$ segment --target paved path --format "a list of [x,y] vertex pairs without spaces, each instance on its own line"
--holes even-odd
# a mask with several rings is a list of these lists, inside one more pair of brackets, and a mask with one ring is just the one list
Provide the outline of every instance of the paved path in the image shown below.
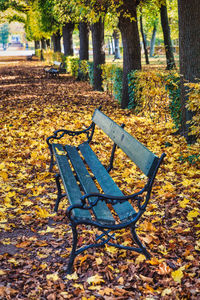
[[33,50],[10,50],[2,51],[4,50],[0,51],[0,57],[3,56],[3,57],[8,56],[12,56],[10,57],[17,56],[30,56],[36,52]]

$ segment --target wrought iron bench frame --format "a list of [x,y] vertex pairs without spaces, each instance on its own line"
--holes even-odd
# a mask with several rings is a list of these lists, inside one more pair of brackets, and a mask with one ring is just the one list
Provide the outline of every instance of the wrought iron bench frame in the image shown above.
[[[53,135],[47,138],[47,142],[51,155],[50,172],[55,164],[54,155],[60,172],[56,175],[56,182],[58,193],[54,211],[57,212],[60,200],[66,196],[71,197],[67,185],[67,172],[69,172],[64,162],[66,155],[61,153],[61,155],[56,152],[58,147],[60,151],[69,151],[68,157],[71,150],[75,151],[88,146],[92,140],[94,134],[95,126],[98,125],[114,142],[110,158],[109,166],[103,172],[108,174],[112,170],[113,166],[114,158],[116,147],[123,143],[124,137],[133,142],[133,148],[135,143],[137,148],[150,156],[150,165],[146,167],[143,163],[138,161],[139,154],[136,155],[136,163],[140,165],[148,179],[144,187],[139,191],[130,195],[123,195],[121,191],[114,188],[113,194],[100,193],[97,191],[86,193],[74,201],[77,203],[70,203],[71,205],[67,208],[66,213],[72,227],[73,239],[73,243],[67,269],[67,274],[71,273],[75,257],[87,249],[95,247],[100,247],[106,244],[120,249],[131,250],[144,254],[148,260],[151,256],[142,243],[136,233],[135,227],[137,222],[145,211],[150,198],[152,187],[158,170],[166,154],[164,153],[159,157],[156,156],[140,143],[136,140],[123,129],[124,125],[120,127],[113,121],[102,113],[99,108],[95,110],[91,125],[86,129],[78,131],[74,131],[63,129],[56,130]],[[133,206],[129,202],[135,201],[137,207],[137,211],[130,209],[130,211],[124,219],[120,218],[120,222],[113,222],[108,217],[108,221],[103,220],[93,219],[83,216],[84,211],[97,210],[101,203],[112,204],[115,210],[117,206],[126,204],[126,210]],[[82,224],[97,227],[102,233],[96,237],[96,243],[77,248],[78,237],[77,226]],[[134,242],[139,246],[137,247],[131,247],[111,242],[109,241],[115,239],[113,231],[119,230],[126,228],[130,228]],[[54,144],[53,141],[61,139],[64,135],[77,136],[85,133],[87,139],[84,143],[73,149],[71,146],[63,146],[59,143]],[[62,179],[66,193],[62,193],[60,179]],[[129,158],[134,161],[132,154],[128,154]],[[122,144],[122,150],[127,154],[127,149],[124,150]],[[73,178],[78,178],[76,173]],[[104,208],[100,207],[101,213]],[[120,138],[116,136],[121,134]],[[118,214],[121,211],[119,207]],[[105,125],[106,121],[109,124]]]

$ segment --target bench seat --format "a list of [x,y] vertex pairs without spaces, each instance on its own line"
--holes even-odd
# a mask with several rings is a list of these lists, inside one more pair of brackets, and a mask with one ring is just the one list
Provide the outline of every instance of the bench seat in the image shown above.
[[[98,182],[102,190],[106,194],[112,194],[114,196],[124,196],[124,195],[113,180],[105,168],[101,163],[87,142],[80,144],[78,148],[67,145],[63,146],[60,144],[52,144],[54,154],[59,168],[59,172],[66,191],[68,199],[71,205],[80,204],[81,206],[81,197],[84,191],[84,194],[97,193],[99,192],[95,183],[94,178]],[[116,221],[106,203],[101,201],[92,209],[95,217],[92,218],[91,213],[87,210],[75,209],[73,213],[75,218],[79,220],[90,221],[95,219],[101,223],[108,224],[114,224]],[[128,202],[114,204],[113,208],[116,214],[122,222],[131,218],[135,215],[135,211],[131,204]],[[91,177],[86,167],[89,167],[93,174]],[[74,173],[71,168],[70,163],[73,167]],[[79,154],[83,155],[84,161],[80,155]],[[95,202],[95,197],[91,200]]]

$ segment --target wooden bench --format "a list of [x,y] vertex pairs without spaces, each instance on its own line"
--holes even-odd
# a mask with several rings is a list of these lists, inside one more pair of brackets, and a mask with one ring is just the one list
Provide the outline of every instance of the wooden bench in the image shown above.
[[44,69],[45,73],[51,76],[56,76],[60,74],[61,73],[66,73],[66,69],[64,68],[64,64],[62,62],[54,61],[52,66],[46,67]]
[[[57,211],[60,200],[67,195],[70,205],[67,209],[66,214],[69,219],[73,234],[73,245],[68,265],[67,272],[71,274],[74,260],[76,256],[89,248],[102,246],[106,244],[116,247],[120,249],[132,250],[145,255],[148,260],[150,255],[137,236],[135,229],[136,224],[146,209],[150,196],[155,177],[161,163],[166,154],[164,153],[159,158],[150,151],[121,127],[100,111],[100,109],[96,109],[93,115],[91,125],[86,129],[79,131],[73,131],[62,129],[55,131],[53,135],[47,138],[47,142],[50,150],[51,155],[50,172],[56,162],[60,172],[56,176],[56,181],[58,193],[54,211]],[[129,195],[124,195],[109,174],[113,167],[115,151],[117,146],[134,162],[147,177],[147,182],[141,190]],[[104,167],[92,149],[91,144],[96,124],[104,133],[109,136],[113,143],[108,169]],[[96,237],[95,243],[77,249],[77,243],[78,239],[77,226],[82,224],[91,225],[96,227],[103,233]],[[134,242],[138,245],[136,247],[125,246],[114,242],[115,238],[114,231],[126,228],[130,228]],[[61,144],[59,141],[64,135],[75,136],[83,134],[87,135],[85,141],[76,147],[71,145]],[[61,179],[66,193],[62,193],[61,189],[60,179]],[[102,190],[97,189],[96,181]]]

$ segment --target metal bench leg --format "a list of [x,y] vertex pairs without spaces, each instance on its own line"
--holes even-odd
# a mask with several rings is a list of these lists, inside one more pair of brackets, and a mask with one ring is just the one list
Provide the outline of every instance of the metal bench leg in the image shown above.
[[73,223],[72,225],[73,240],[73,244],[71,253],[69,259],[67,270],[67,274],[71,274],[72,273],[72,269],[75,257],[76,257],[76,249],[78,240],[78,236],[77,232],[76,227]]
[[150,254],[143,245],[139,239],[139,238],[136,233],[135,228],[131,227],[131,232],[134,240],[142,251],[143,254],[145,255],[146,259],[151,259],[151,255]]
[[54,165],[55,164],[54,159],[52,146],[49,141],[49,138],[47,138],[47,142],[50,152],[51,159],[50,162],[49,172],[51,172]]
[[66,196],[66,194],[62,194],[62,192],[60,182],[60,174],[56,174],[55,176],[57,188],[58,193],[57,194],[57,198],[56,203],[54,208],[54,212],[57,212],[58,211],[58,207],[61,199]]

